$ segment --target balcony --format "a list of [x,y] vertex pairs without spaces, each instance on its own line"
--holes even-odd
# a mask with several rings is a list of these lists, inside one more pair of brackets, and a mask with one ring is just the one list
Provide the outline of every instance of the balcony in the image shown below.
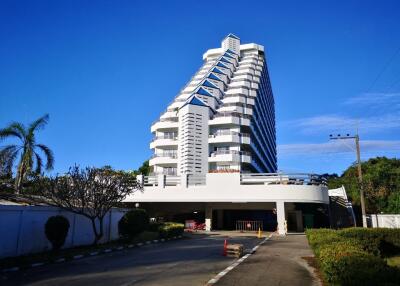
[[239,125],[250,126],[250,116],[248,115],[242,114],[235,112],[218,112],[218,113],[214,115],[213,119],[209,120],[209,125]]
[[170,165],[177,164],[177,154],[175,153],[162,153],[160,154],[154,154],[150,160],[149,163],[149,165],[153,166],[154,165]]
[[155,132],[156,130],[167,129],[177,129],[178,127],[178,118],[172,118],[164,119],[164,118],[154,122],[153,123],[151,127],[151,132]]
[[178,145],[178,141],[176,136],[155,136],[150,144],[150,149],[153,149],[157,147],[161,147],[176,146]]
[[208,142],[211,143],[224,143],[228,142],[231,143],[246,144],[250,144],[250,135],[245,133],[240,133],[232,131],[222,130],[224,131],[217,131],[216,133],[212,134],[209,135],[209,139]]
[[247,163],[251,163],[251,155],[249,152],[232,150],[219,150],[211,153],[209,157],[209,162],[236,162]]

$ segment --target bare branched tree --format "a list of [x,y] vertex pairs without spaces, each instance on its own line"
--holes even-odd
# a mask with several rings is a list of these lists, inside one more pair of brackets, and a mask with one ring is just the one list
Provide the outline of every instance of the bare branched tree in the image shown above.
[[103,235],[103,222],[105,215],[109,212],[111,208],[125,199],[127,195],[131,194],[137,190],[141,190],[142,186],[136,181],[135,177],[127,173],[114,171],[107,168],[91,168],[81,169],[77,166],[71,168],[66,175],[47,178],[37,178],[35,185],[36,190],[35,195],[30,197],[35,201],[59,207],[63,209],[86,217],[91,220],[94,236],[93,244],[97,244]]

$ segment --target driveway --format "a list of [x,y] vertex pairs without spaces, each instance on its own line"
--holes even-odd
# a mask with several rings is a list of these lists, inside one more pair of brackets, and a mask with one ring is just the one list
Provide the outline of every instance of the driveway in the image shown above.
[[[55,285],[59,286],[66,285],[82,285],[86,286],[95,285],[116,285],[120,286],[137,285],[173,285],[177,286],[184,285],[204,285],[209,280],[232,263],[235,259],[222,256],[223,242],[227,237],[225,233],[207,235],[203,234],[193,235],[189,238],[141,247],[89,258],[58,264],[53,264],[8,274],[0,274],[0,285]],[[243,243],[245,249],[249,250],[260,242],[253,233],[251,236],[246,235],[236,236],[229,239],[230,243]]]
[[242,263],[220,279],[215,285],[220,286],[249,286],[266,285],[270,286],[287,285],[295,286],[320,285],[319,279],[315,276],[313,268],[309,266],[302,257],[307,257],[314,256],[309,246],[305,235],[289,235],[285,237],[274,236],[259,247],[257,251]]

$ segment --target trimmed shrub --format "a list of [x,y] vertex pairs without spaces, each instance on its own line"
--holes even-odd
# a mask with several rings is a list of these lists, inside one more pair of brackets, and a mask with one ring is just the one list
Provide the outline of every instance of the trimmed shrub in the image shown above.
[[327,282],[337,285],[399,285],[400,277],[400,270],[387,265],[386,261],[381,258],[382,254],[389,255],[395,254],[389,251],[388,244],[392,247],[396,248],[399,240],[400,230],[384,229],[374,229],[350,228],[337,231],[324,229],[316,230],[307,230],[306,232],[309,242],[315,253],[319,265]]
[[162,225],[159,228],[160,237],[163,238],[169,238],[177,236],[182,235],[184,231],[184,225],[180,223],[168,222],[167,222]]
[[146,211],[142,209],[133,209],[125,214],[118,223],[118,227],[120,236],[126,239],[131,239],[148,228],[149,224],[149,217]]
[[64,245],[66,237],[68,233],[70,225],[68,219],[63,216],[59,215],[55,216],[53,216],[48,219],[45,225],[45,234],[48,240],[51,242],[53,251],[54,250],[58,250]]
[[343,246],[330,248],[333,246],[324,247],[321,251],[319,259],[321,267],[328,282],[333,284],[346,285],[382,285],[381,282],[394,282],[393,278],[387,276],[390,272],[390,268],[386,265],[385,261],[354,246],[342,245]]
[[152,222],[151,222],[148,227],[147,230],[151,232],[159,232],[159,228],[164,225],[162,223]]

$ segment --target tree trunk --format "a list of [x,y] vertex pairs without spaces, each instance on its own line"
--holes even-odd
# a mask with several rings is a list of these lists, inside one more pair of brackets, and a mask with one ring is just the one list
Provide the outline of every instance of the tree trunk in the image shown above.
[[93,231],[94,235],[93,245],[97,245],[97,244],[102,237],[103,235],[103,218],[98,218],[99,220],[99,230],[97,230],[96,223],[96,218],[91,218],[92,226]]
[[22,181],[23,174],[24,172],[24,167],[22,162],[18,168],[15,181],[15,193],[18,194],[20,193],[20,189]]

